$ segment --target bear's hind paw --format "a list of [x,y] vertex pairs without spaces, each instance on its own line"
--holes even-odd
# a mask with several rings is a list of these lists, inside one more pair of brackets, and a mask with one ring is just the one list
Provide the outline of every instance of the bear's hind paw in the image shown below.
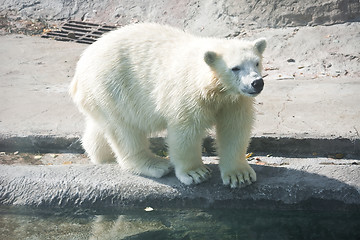
[[171,164],[168,160],[160,158],[156,158],[151,161],[150,162],[142,171],[143,174],[151,177],[160,178],[170,173],[173,169],[172,165]]
[[137,159],[130,159],[133,161],[121,162],[121,164],[122,168],[127,171],[132,172],[132,173],[156,178],[160,178],[170,173],[173,169],[173,167],[169,160],[164,159],[160,157],[154,156],[152,157],[145,157]]
[[182,172],[178,171],[176,173],[177,178],[183,183],[187,185],[194,184],[198,184],[205,181],[210,178],[211,172],[211,171],[208,167],[204,165],[196,169]]

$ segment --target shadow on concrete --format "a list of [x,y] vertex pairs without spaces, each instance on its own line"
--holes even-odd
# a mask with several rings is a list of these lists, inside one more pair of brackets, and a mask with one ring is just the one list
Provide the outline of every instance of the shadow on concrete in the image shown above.
[[187,186],[180,183],[173,173],[160,179],[149,178],[135,175],[122,171],[118,165],[114,164],[106,165],[69,165],[35,166],[0,165],[0,204],[11,205],[39,206],[52,207],[83,207],[87,208],[128,207],[144,208],[148,206],[159,208],[181,208],[185,207],[216,208],[231,208],[302,209],[360,209],[359,175],[355,173],[359,170],[358,166],[303,166],[298,169],[294,169],[287,167],[253,166],[259,179],[255,184],[239,189],[231,189],[222,185],[219,171],[216,164],[207,165],[213,170],[211,180],[198,185]]
[[[314,157],[314,155],[321,157],[333,154],[341,153],[345,158],[360,159],[360,139],[353,140],[340,138],[330,139],[297,138],[289,137],[280,138],[270,137],[253,137],[249,147],[248,152],[253,152],[259,155],[265,155],[270,154],[273,156]],[[77,137],[63,137],[35,135],[23,137],[0,136],[0,151],[9,152],[14,152],[16,151],[34,153],[85,153],[81,145],[81,140]],[[150,139],[150,148],[155,154],[163,155],[167,153],[167,147],[165,137],[155,137]],[[210,136],[203,139],[203,156],[216,156],[216,148],[215,139]]]
[[[355,208],[360,209],[360,194],[357,187],[344,182],[330,176],[335,172],[343,171],[351,181],[351,175],[346,172],[346,167],[328,166],[325,167],[307,166],[302,170],[294,169],[286,167],[279,167],[252,165],[257,174],[258,179],[256,183],[239,189],[232,189],[222,185],[220,174],[217,164],[207,164],[212,170],[212,177],[206,182],[201,184],[188,187],[178,182],[176,178],[172,175],[159,179],[152,179],[159,183],[170,186],[179,193],[181,202],[186,203],[179,205],[195,204],[196,207],[217,208],[217,207],[226,208],[283,209],[332,209]],[[354,183],[358,180],[352,179]],[[172,199],[176,202],[178,199]],[[358,169],[355,165],[353,168]]]

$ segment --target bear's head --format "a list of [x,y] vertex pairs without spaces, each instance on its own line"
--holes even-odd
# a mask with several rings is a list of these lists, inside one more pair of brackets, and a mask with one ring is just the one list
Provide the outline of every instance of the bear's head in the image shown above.
[[204,60],[206,63],[216,75],[226,91],[232,94],[241,94],[247,96],[255,97],[263,90],[264,84],[261,73],[262,65],[262,55],[266,47],[266,41],[263,37],[252,42],[236,40],[225,40],[221,42],[221,46],[216,46],[215,51],[207,51],[204,56]]

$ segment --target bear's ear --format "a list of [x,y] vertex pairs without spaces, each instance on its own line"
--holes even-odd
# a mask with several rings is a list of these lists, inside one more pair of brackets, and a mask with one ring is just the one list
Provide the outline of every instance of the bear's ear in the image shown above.
[[266,44],[266,39],[264,38],[260,38],[254,41],[254,46],[260,54],[264,54],[263,53],[266,47],[267,43]]
[[210,51],[207,51],[204,56],[204,61],[210,66],[214,66],[216,59],[217,61],[218,55],[218,54],[214,52]]

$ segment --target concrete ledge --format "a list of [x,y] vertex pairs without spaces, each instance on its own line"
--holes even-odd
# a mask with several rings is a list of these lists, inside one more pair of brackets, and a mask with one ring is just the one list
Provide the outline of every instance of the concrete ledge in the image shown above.
[[[249,148],[249,152],[286,156],[289,155],[307,155],[311,156],[315,154],[318,156],[326,156],[329,154],[340,153],[349,158],[360,159],[360,139],[332,138],[334,139],[324,138],[310,138],[282,137],[271,137],[262,136],[258,137],[253,137]],[[81,145],[81,140],[77,137],[65,137],[46,135],[37,135],[20,137],[18,136],[0,136],[0,151],[8,152],[21,151],[19,152],[60,153],[83,153],[84,151]],[[204,139],[203,146],[203,154],[207,156],[216,156],[215,141],[213,137],[209,136]],[[150,139],[152,151],[156,153],[166,151],[165,137],[156,137]]]
[[360,139],[352,139],[337,137],[339,138],[325,138],[303,137],[299,138],[293,137],[263,137],[253,137],[249,148],[252,152],[256,152],[269,153],[273,155],[296,155],[325,156],[336,153],[341,153],[348,157],[359,159],[360,157]]
[[213,171],[212,178],[208,181],[202,184],[191,186],[186,186],[180,183],[173,174],[160,179],[154,179],[130,174],[121,170],[117,164],[101,165],[69,165],[35,166],[0,165],[0,204],[54,207],[143,207],[149,206],[156,207],[204,207],[261,208],[326,209],[360,209],[360,179],[358,165],[318,165],[314,166],[296,165],[292,167],[253,166],[258,175],[258,181],[254,184],[241,189],[231,189],[223,186],[215,159],[205,161]]
[[0,151],[7,152],[12,152],[16,151],[33,153],[37,152],[44,153],[57,153],[61,152],[74,153],[80,153],[84,152],[83,148],[82,148],[80,139],[77,137],[64,137],[48,135],[41,135],[19,136],[12,136],[0,135]]

